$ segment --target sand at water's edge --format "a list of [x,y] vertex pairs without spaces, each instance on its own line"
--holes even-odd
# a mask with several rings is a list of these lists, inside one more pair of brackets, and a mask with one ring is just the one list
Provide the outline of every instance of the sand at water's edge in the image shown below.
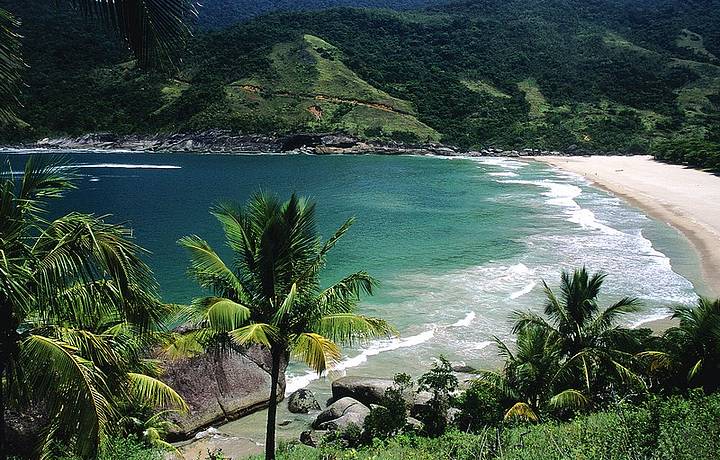
[[644,210],[647,214],[676,228],[688,238],[699,255],[704,280],[711,292],[706,294],[720,295],[720,177],[710,173],[655,161],[649,156],[541,157],[535,159],[567,171],[582,175],[592,182]]

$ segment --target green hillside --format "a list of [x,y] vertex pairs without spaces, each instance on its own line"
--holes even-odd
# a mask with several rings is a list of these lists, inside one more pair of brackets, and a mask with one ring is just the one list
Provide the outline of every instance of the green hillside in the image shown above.
[[[273,45],[267,56],[268,69],[237,80],[221,84],[221,94],[211,103],[191,115],[185,125],[176,125],[178,129],[202,129],[208,127],[228,127],[248,132],[299,131],[341,131],[360,136],[386,136],[431,141],[440,140],[440,134],[417,119],[417,112],[410,102],[394,97],[366,82],[344,64],[342,53],[334,46],[315,36],[305,35],[295,40]],[[176,103],[183,104],[183,94],[193,88],[193,83],[175,80],[162,89],[165,104],[152,115],[171,121],[176,118]]]
[[[197,33],[177,71],[170,75],[147,74],[139,71],[110,45],[108,53],[78,47],[78,40],[92,32],[50,41],[47,30],[82,26],[81,19],[67,17],[43,1],[14,8],[25,21],[26,48],[30,67],[21,118],[31,126],[20,134],[31,139],[51,134],[111,131],[120,133],[205,130],[215,127],[248,133],[343,131],[365,137],[418,141],[437,140],[466,147],[526,147],[607,151],[655,152],[673,161],[687,161],[687,155],[671,158],[675,152],[703,151],[693,163],[712,167],[720,141],[720,2],[714,0],[695,1],[565,0],[467,1],[407,12],[345,8],[313,12],[275,13],[222,31]],[[75,63],[64,58],[69,48],[79,55]]]

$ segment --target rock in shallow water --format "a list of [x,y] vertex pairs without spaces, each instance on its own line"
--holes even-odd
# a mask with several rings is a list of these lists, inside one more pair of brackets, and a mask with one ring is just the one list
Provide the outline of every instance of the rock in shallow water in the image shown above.
[[321,410],[320,405],[312,391],[305,389],[299,389],[291,394],[288,398],[288,408],[291,413],[299,413],[306,414],[312,411]]

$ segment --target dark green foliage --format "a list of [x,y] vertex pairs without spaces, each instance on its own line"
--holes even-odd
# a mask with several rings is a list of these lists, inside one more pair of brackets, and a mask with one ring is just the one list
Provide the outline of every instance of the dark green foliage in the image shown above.
[[434,363],[430,371],[422,375],[418,380],[418,392],[425,391],[432,393],[427,410],[420,414],[420,419],[424,424],[424,428],[425,434],[432,437],[440,435],[444,433],[448,425],[447,414],[450,404],[451,393],[457,389],[458,385],[458,379],[453,373],[452,367],[450,363],[444,356],[440,356],[437,362]]
[[490,386],[482,384],[478,382],[473,382],[469,388],[462,392],[460,396],[456,399],[455,405],[462,411],[456,420],[456,424],[460,430],[465,431],[477,432],[487,427],[496,425],[502,421],[504,416],[506,403],[505,398],[502,393]]
[[[127,438],[112,438],[102,448],[97,460],[160,460],[164,458],[166,452],[157,449],[149,448],[136,438],[131,437]],[[77,457],[59,457],[58,460],[81,460]]]
[[394,381],[394,385],[386,390],[380,405],[373,407],[364,422],[364,440],[368,442],[374,439],[385,439],[402,432],[407,423],[407,415],[408,409],[407,404],[408,396],[412,391],[413,383],[411,377],[405,373],[395,374]]
[[242,21],[274,11],[295,11],[318,10],[337,7],[354,7],[400,9],[408,9],[423,6],[447,3],[447,0],[275,0],[271,1],[265,0],[261,1],[253,0],[208,0],[201,3],[203,7],[200,11],[198,25],[205,29],[216,29],[230,26]]
[[[233,101],[231,83],[246,79],[266,86],[288,80],[307,93],[322,94],[329,89],[327,81],[315,89],[312,65],[304,74],[299,64],[279,70],[271,66],[273,48],[278,44],[297,45],[309,33],[339,48],[339,60],[371,86],[410,103],[418,113],[413,117],[441,134],[444,142],[470,147],[484,146],[566,148],[634,153],[657,152],[659,158],[704,167],[717,167],[718,86],[720,82],[720,26],[718,0],[687,2],[670,0],[654,3],[619,0],[488,1],[451,3],[420,12],[399,12],[356,9],[334,9],[317,12],[276,13],[218,32],[196,34],[176,75],[170,80],[161,75],[141,75],[130,66],[117,67],[128,58],[102,30],[93,30],[80,20],[46,5],[47,0],[22,4],[0,0],[26,21],[23,26],[27,58],[31,68],[20,117],[32,126],[30,131],[4,130],[2,137],[41,137],[52,134],[104,131],[151,133],[158,131],[193,131],[214,128],[270,133],[351,129],[361,136],[413,142],[428,140],[401,118],[391,130],[382,130],[373,116],[353,116],[349,106],[327,107],[327,117],[317,121],[305,111],[307,100],[262,92]],[[337,2],[302,2],[292,8],[325,7]],[[680,41],[684,29],[700,35],[700,39]],[[408,6],[417,2],[389,2],[386,6]],[[207,6],[225,8],[225,2],[219,0]],[[334,54],[320,49],[321,57]]]
[[717,133],[720,129],[717,124],[709,128],[705,136],[701,136],[696,133],[685,135],[677,135],[665,140],[660,141],[654,146],[655,158],[659,160],[674,163],[684,164],[695,167],[703,168],[715,171],[720,171],[720,140]]
[[667,392],[685,391],[694,388],[699,388],[709,393],[718,391],[720,387],[720,299],[715,300],[701,298],[695,306],[690,307],[684,306],[676,308],[673,318],[678,319],[680,324],[667,330],[662,337],[646,344],[645,350],[639,354],[648,364],[648,374],[662,391]]

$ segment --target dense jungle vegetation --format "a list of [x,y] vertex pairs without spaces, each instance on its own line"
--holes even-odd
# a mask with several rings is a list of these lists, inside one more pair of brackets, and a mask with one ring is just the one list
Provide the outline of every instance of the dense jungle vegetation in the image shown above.
[[[45,0],[24,3],[4,0],[0,3],[23,20],[24,48],[29,66],[19,123],[4,130],[3,138],[39,138],[52,135],[94,132],[139,133],[225,129],[247,133],[270,133],[343,131],[363,137],[419,141],[441,141],[470,148],[496,146],[639,153],[653,152],[661,159],[711,168],[718,168],[720,81],[720,20],[717,0],[640,2],[598,0],[510,1],[465,1],[407,11],[342,8],[308,12],[273,13],[214,32],[197,32],[176,72],[142,73],[108,34]],[[203,17],[199,20],[213,25],[212,15]]]

